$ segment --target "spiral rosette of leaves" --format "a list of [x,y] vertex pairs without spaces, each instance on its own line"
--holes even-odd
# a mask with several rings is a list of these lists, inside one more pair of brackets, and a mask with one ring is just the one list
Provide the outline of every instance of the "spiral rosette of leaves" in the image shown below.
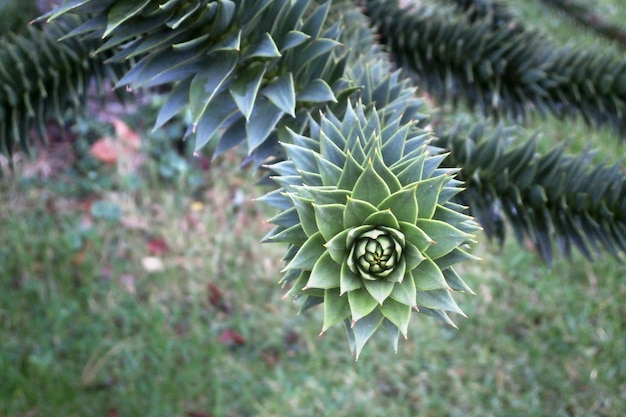
[[407,124],[399,128],[393,123],[382,127],[377,109],[357,104],[354,108],[348,105],[342,120],[329,112],[322,116],[319,123],[311,121],[310,138],[285,129],[283,146],[289,159],[269,166],[278,175],[272,178],[282,187],[261,199],[283,211],[269,221],[278,226],[266,237],[265,241],[289,243],[282,283],[290,288],[288,294],[304,299],[303,310],[324,303],[324,320],[322,332],[343,321],[357,359],[366,342],[381,327],[387,330],[395,350],[401,333],[406,337],[412,311],[433,315],[453,324],[446,312],[463,313],[451,296],[451,290],[472,292],[452,267],[459,262],[474,258],[465,249],[474,241],[471,234],[478,228],[471,218],[462,213],[462,207],[449,200],[461,190],[459,181],[454,178],[455,170],[438,168],[444,156],[428,146],[430,134]]

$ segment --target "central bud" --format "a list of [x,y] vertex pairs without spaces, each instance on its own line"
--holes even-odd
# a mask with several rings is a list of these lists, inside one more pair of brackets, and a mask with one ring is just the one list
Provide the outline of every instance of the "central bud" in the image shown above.
[[404,235],[399,231],[383,226],[372,226],[363,230],[362,226],[351,230],[347,237],[349,252],[347,263],[351,271],[366,280],[387,280],[401,259],[404,245]]

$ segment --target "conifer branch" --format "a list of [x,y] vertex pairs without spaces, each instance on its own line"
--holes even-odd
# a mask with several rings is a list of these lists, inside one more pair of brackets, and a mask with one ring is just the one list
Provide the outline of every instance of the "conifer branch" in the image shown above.
[[32,130],[43,140],[47,139],[46,122],[51,119],[63,125],[68,117],[74,116],[85,108],[89,90],[94,82],[99,95],[104,95],[107,82],[115,82],[128,67],[126,63],[108,64],[104,62],[110,55],[93,57],[92,54],[99,42],[71,40],[63,42],[57,41],[83,22],[74,18],[65,18],[40,27],[33,25],[28,27],[23,35],[10,35],[0,40],[0,122],[0,152],[11,158],[17,145],[27,153]]
[[268,167],[278,188],[260,199],[281,211],[268,221],[276,226],[264,240],[287,243],[283,282],[290,294],[303,299],[302,310],[324,303],[323,331],[343,322],[356,357],[377,329],[384,328],[395,349],[401,333],[406,338],[409,320],[415,310],[453,324],[447,312],[463,314],[449,292],[472,292],[453,267],[458,263],[476,258],[468,252],[476,242],[473,234],[481,229],[466,213],[466,205],[491,238],[504,241],[507,220],[521,244],[530,239],[545,262],[552,262],[556,245],[567,258],[575,248],[590,259],[602,250],[624,260],[626,251],[626,171],[620,165],[593,164],[590,152],[567,157],[564,145],[544,154],[537,151],[535,139],[517,141],[510,130],[502,128],[486,135],[482,125],[441,131],[438,138],[423,126],[422,104],[411,81],[393,67],[374,40],[373,22],[401,66],[414,70],[421,78],[420,84],[442,98],[462,99],[490,114],[525,118],[532,109],[561,117],[580,116],[593,125],[607,124],[626,134],[626,58],[554,47],[540,35],[512,21],[506,10],[486,1],[455,1],[457,8],[402,9],[393,1],[367,0],[368,21],[354,3],[342,0],[319,3],[305,0],[171,0],[167,1],[71,0],[51,12],[41,40],[35,27],[24,37],[14,36],[0,47],[0,88],[7,93],[0,97],[0,142],[9,155],[18,139],[25,148],[27,132],[34,126],[43,128],[49,115],[63,121],[66,110],[80,107],[94,74],[99,85],[112,78],[117,87],[136,89],[164,85],[172,89],[155,122],[157,128],[182,111],[190,116],[198,150],[214,139],[217,153],[242,144],[256,167],[272,157]]
[[434,144],[450,149],[449,165],[462,168],[460,176],[467,188],[461,195],[462,203],[468,206],[472,215],[476,217],[488,236],[502,243],[505,237],[505,219],[510,224],[519,243],[523,245],[525,238],[530,239],[542,258],[549,264],[554,257],[554,245],[558,247],[568,259],[574,247],[591,260],[594,254],[604,251],[624,261],[626,253],[626,172],[621,165],[593,164],[593,153],[587,152],[573,156],[565,154],[565,146],[561,145],[544,154],[537,152],[535,138],[521,141],[516,136],[514,129],[499,128],[491,132],[486,131],[486,125],[480,124],[471,128],[459,127],[438,133],[439,138]]
[[425,88],[441,100],[464,101],[472,107],[479,107],[484,114],[498,117],[506,115],[518,120],[525,120],[533,110],[542,115],[552,114],[559,118],[580,116],[592,126],[610,125],[621,135],[626,134],[626,59],[607,52],[585,51],[555,45],[538,32],[528,30],[513,23],[493,29],[491,22],[480,20],[471,23],[465,16],[454,16],[429,9],[428,15],[421,9],[403,9],[394,1],[368,0],[367,13],[399,65],[416,72]]
[[326,104],[337,100],[335,95],[346,85],[340,81],[345,65],[345,55],[338,40],[341,32],[339,24],[327,25],[330,1],[322,5],[304,0],[221,1],[171,1],[162,6],[159,2],[95,1],[70,2],[51,14],[50,18],[70,13],[92,18],[75,30],[75,36],[84,39],[104,39],[97,53],[108,51],[114,54],[110,61],[123,62],[133,59],[137,61],[118,83],[117,87],[144,88],[160,85],[171,85],[172,90],[158,116],[155,127],[160,127],[173,116],[186,109],[191,112],[192,126],[189,133],[195,137],[195,149],[199,150],[212,140],[218,141],[216,148],[217,154],[242,143],[257,166],[277,149],[276,127],[283,121],[302,117]]

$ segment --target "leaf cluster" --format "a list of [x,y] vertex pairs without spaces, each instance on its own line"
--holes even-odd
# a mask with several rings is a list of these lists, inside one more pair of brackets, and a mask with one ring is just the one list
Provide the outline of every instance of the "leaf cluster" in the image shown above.
[[285,242],[290,246],[284,259],[287,263],[282,283],[290,288],[288,294],[304,298],[303,309],[324,303],[324,323],[322,332],[343,320],[357,357],[367,341],[381,325],[390,332],[392,344],[396,349],[400,333],[406,336],[412,309],[436,316],[452,324],[447,312],[463,314],[450,295],[451,290],[472,292],[451,266],[474,258],[465,251],[472,242],[471,233],[479,229],[462,211],[462,207],[449,200],[461,190],[459,181],[453,179],[454,170],[437,168],[445,156],[428,147],[429,134],[401,123],[402,112],[383,125],[377,108],[359,103],[348,105],[341,120],[328,110],[318,122],[310,121],[312,136],[304,136],[288,130],[289,141],[283,145],[288,159],[269,166],[277,175],[273,178],[282,188],[269,194],[262,200],[282,210],[270,222],[278,226],[266,237],[266,241]]

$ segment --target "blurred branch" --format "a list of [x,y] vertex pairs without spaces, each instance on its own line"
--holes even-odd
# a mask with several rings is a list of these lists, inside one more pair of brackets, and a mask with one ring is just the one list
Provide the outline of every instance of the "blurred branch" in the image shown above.
[[618,25],[611,24],[602,18],[599,14],[586,4],[573,0],[541,0],[545,5],[561,12],[569,18],[583,26],[609,39],[617,42],[626,46],[626,29]]

